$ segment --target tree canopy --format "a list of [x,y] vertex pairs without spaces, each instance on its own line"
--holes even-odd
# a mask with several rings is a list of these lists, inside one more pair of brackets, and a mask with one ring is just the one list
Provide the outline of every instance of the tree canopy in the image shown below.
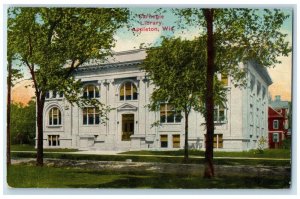
[[126,23],[129,14],[127,9],[123,9],[113,8],[109,9],[101,8],[38,8],[18,7],[9,9],[8,32],[8,36],[11,41],[11,48],[17,56],[16,58],[22,61],[29,69],[38,92],[45,92],[53,89],[65,91],[66,97],[72,102],[74,97],[73,92],[75,88],[74,80],[71,75],[74,70],[85,62],[91,59],[101,59],[110,54],[111,48],[114,44],[114,40],[113,36],[116,30]]
[[[150,79],[150,80],[155,86],[154,90],[151,96],[150,106],[150,110],[157,111],[162,103],[169,103],[174,109],[174,113],[183,112],[185,121],[185,161],[188,161],[188,116],[192,109],[199,111],[205,114],[204,102],[205,100],[205,91],[206,75],[205,77],[206,65],[205,43],[203,37],[191,41],[187,40],[183,40],[180,38],[163,38],[161,46],[148,49],[147,51],[147,55],[141,66],[146,72]],[[222,85],[220,81],[215,81],[215,98],[218,99],[218,103],[222,103],[226,101],[226,88]]]
[[25,105],[17,103],[12,103],[11,106],[11,143],[14,144],[29,144],[34,145],[36,130],[36,106],[35,101],[31,100],[27,105]]
[[117,29],[127,23],[129,13],[128,9],[118,8],[71,8],[67,7],[63,8],[51,7],[10,7],[8,11],[8,43],[10,51],[14,53],[14,57],[22,62],[29,70],[34,84],[37,106],[37,125],[38,129],[37,158],[37,165],[43,166],[43,112],[46,93],[51,90],[62,91],[66,99],[72,103],[76,102],[79,105],[85,105],[89,104],[100,107],[101,116],[109,110],[101,103],[97,100],[88,100],[83,98],[78,95],[81,89],[81,84],[80,80],[75,80],[73,73],[79,66],[91,59],[96,59],[103,60],[106,56],[110,54],[111,49],[114,45],[114,35]]
[[[162,41],[161,46],[149,48],[147,51],[147,55],[141,66],[141,68],[145,70],[149,78],[155,87],[151,97],[151,102],[150,106],[151,110],[157,110],[161,102],[168,102],[174,104],[176,109],[180,111],[189,110],[192,108],[203,113],[204,115],[204,109],[203,104],[205,97],[205,85],[206,79],[205,75],[206,67],[205,41],[203,37],[192,40],[184,40],[180,38],[168,38],[164,37]],[[215,90],[216,88],[215,98],[218,99],[218,103],[220,104],[226,100],[225,94],[226,89],[222,85],[220,81],[215,81]]]

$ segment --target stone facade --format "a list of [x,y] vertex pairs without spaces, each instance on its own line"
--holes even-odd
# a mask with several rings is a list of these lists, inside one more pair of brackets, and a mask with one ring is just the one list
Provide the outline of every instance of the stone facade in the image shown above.
[[[115,109],[108,113],[108,121],[99,121],[96,108],[82,109],[76,106],[72,106],[62,95],[50,91],[45,103],[44,116],[44,148],[74,148],[86,150],[174,150],[184,148],[184,118],[178,119],[167,104],[158,112],[150,112],[146,106],[149,102],[154,86],[138,66],[146,56],[145,50],[133,50],[117,53],[111,58],[102,63],[93,60],[81,67],[76,72],[75,77],[85,83],[81,94],[93,97]],[[239,151],[252,149],[257,147],[257,142],[262,136],[267,139],[268,87],[272,82],[266,70],[253,62],[239,66],[246,68],[248,85],[244,88],[235,88],[229,79],[225,82],[229,88],[227,96],[226,108],[217,107],[216,112],[215,135],[215,150]],[[205,135],[205,120],[199,112],[191,111],[189,118],[189,148],[204,149]],[[160,126],[153,126],[154,122],[163,121]]]

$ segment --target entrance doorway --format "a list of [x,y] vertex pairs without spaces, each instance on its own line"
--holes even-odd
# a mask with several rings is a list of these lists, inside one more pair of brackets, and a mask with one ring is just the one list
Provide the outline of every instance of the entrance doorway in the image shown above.
[[122,117],[122,141],[130,141],[130,136],[134,134],[134,114],[123,114]]

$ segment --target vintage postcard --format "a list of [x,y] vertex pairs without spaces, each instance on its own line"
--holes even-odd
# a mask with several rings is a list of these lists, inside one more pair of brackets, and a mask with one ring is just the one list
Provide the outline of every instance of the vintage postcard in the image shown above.
[[292,185],[291,176],[292,104],[292,84],[293,26],[294,8],[285,6],[249,7],[234,8],[162,6],[150,7],[145,6],[111,7],[104,6],[78,7],[46,7],[38,6],[26,7],[11,5],[7,7],[7,88],[7,164],[6,183],[10,192],[19,188],[84,188],[179,189],[290,189]]

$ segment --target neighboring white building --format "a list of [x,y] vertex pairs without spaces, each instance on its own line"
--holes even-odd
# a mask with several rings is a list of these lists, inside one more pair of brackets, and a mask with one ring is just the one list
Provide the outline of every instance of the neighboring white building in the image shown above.
[[[89,97],[96,98],[103,103],[114,108],[108,115],[109,120],[101,123],[96,109],[88,107],[82,109],[76,106],[72,106],[61,94],[50,91],[47,97],[44,112],[44,147],[49,148],[53,147],[95,150],[146,150],[179,149],[184,147],[184,119],[173,112],[170,104],[162,105],[159,112],[149,112],[147,105],[154,87],[145,76],[145,72],[139,69],[139,65],[147,55],[143,49],[116,53],[104,63],[92,61],[79,68],[74,76],[84,83],[82,95]],[[252,63],[240,66],[247,68],[247,76],[248,84],[247,88],[235,88],[229,79],[223,76],[222,81],[229,86],[227,108],[217,107],[215,111],[215,130],[214,145],[217,150],[239,151],[257,148],[257,142],[262,135],[267,139],[268,123],[268,87],[272,82],[267,72],[264,68]],[[189,118],[189,148],[204,149],[205,135],[205,120],[199,112],[191,111]],[[156,127],[151,124],[160,120],[162,125]]]

